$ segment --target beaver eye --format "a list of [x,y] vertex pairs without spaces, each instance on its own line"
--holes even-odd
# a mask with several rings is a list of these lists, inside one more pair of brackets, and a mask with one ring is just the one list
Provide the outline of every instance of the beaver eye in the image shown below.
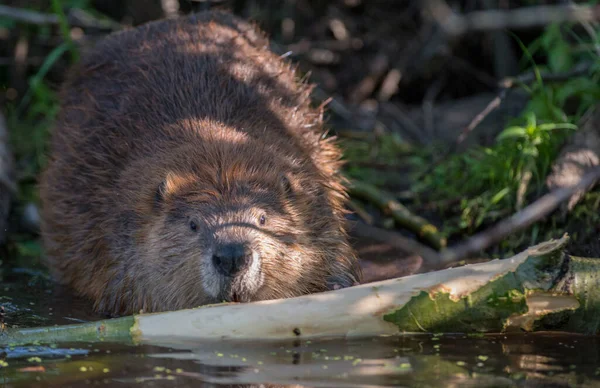
[[197,230],[197,226],[195,222],[192,221],[191,220],[189,225],[191,230],[195,232]]
[[264,226],[266,222],[266,217],[264,214],[259,217],[259,224],[262,226]]

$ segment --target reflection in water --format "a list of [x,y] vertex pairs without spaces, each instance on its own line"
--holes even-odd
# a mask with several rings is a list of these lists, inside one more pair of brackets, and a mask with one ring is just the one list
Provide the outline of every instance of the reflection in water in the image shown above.
[[[475,386],[486,387],[541,386],[596,386],[600,384],[600,338],[551,334],[493,336],[435,335],[378,337],[369,339],[301,341],[270,343],[250,343],[234,345],[221,343],[175,343],[166,339],[160,346],[130,346],[111,344],[63,344],[22,347],[0,347],[0,387],[69,387],[94,385],[111,386],[200,387],[380,387],[388,386],[453,387]],[[103,318],[91,314],[87,302],[74,299],[55,287],[41,274],[29,271],[15,273],[7,270],[1,274],[0,305],[5,307],[5,321],[8,326],[24,326],[72,323],[76,321]]]

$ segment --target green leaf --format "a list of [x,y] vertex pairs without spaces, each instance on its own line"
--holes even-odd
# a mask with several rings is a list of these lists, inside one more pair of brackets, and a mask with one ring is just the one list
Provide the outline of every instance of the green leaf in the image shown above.
[[536,120],[536,116],[535,112],[531,111],[526,113],[526,117],[527,125],[529,128],[535,128],[536,126],[537,121]]
[[537,157],[539,154],[539,152],[537,148],[535,147],[527,147],[522,150],[522,155],[525,156]]
[[573,97],[582,97],[588,95],[596,99],[600,99],[600,85],[599,85],[588,78],[578,77],[580,78],[573,79],[566,82],[558,89],[556,95],[556,99],[559,104],[563,104],[568,98]]
[[497,137],[498,140],[508,139],[509,138],[522,138],[527,136],[527,132],[525,128],[517,126],[512,126],[514,127],[509,127],[503,130]]
[[551,123],[547,124],[542,124],[537,127],[539,130],[544,131],[550,131],[556,129],[568,129],[577,130],[578,127],[576,125],[568,123]]
[[0,28],[4,28],[8,30],[13,29],[16,25],[16,21],[13,19],[12,19],[5,17],[0,17]]
[[548,61],[550,68],[553,72],[564,72],[569,70],[573,65],[573,59],[571,53],[570,46],[562,39],[555,41],[553,46],[549,49],[548,56]]
[[510,192],[510,188],[506,187],[505,188],[501,190],[492,197],[490,201],[492,205],[493,204],[496,204]]
[[42,255],[42,248],[39,241],[33,240],[21,242],[17,242],[17,248],[19,255],[24,256],[34,257],[38,257]]

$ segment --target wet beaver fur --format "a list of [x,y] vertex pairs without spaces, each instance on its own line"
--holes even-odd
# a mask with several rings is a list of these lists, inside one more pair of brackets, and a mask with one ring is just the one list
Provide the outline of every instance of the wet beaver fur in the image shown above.
[[61,89],[61,108],[52,137],[49,164],[41,179],[42,232],[48,265],[55,278],[93,301],[96,310],[114,315],[179,309],[224,301],[244,302],[297,296],[355,284],[360,281],[360,271],[344,227],[344,204],[346,197],[340,173],[340,151],[332,140],[323,136],[322,109],[309,105],[310,85],[298,80],[293,67],[268,50],[268,42],[262,33],[252,25],[227,13],[205,12],[180,18],[157,21],[110,35],[86,54]]

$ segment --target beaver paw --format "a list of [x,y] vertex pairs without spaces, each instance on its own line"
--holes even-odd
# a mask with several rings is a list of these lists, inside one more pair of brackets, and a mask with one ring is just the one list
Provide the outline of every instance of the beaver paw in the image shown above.
[[340,289],[358,285],[360,284],[351,273],[344,272],[330,276],[328,280],[327,285],[328,290],[338,290]]

